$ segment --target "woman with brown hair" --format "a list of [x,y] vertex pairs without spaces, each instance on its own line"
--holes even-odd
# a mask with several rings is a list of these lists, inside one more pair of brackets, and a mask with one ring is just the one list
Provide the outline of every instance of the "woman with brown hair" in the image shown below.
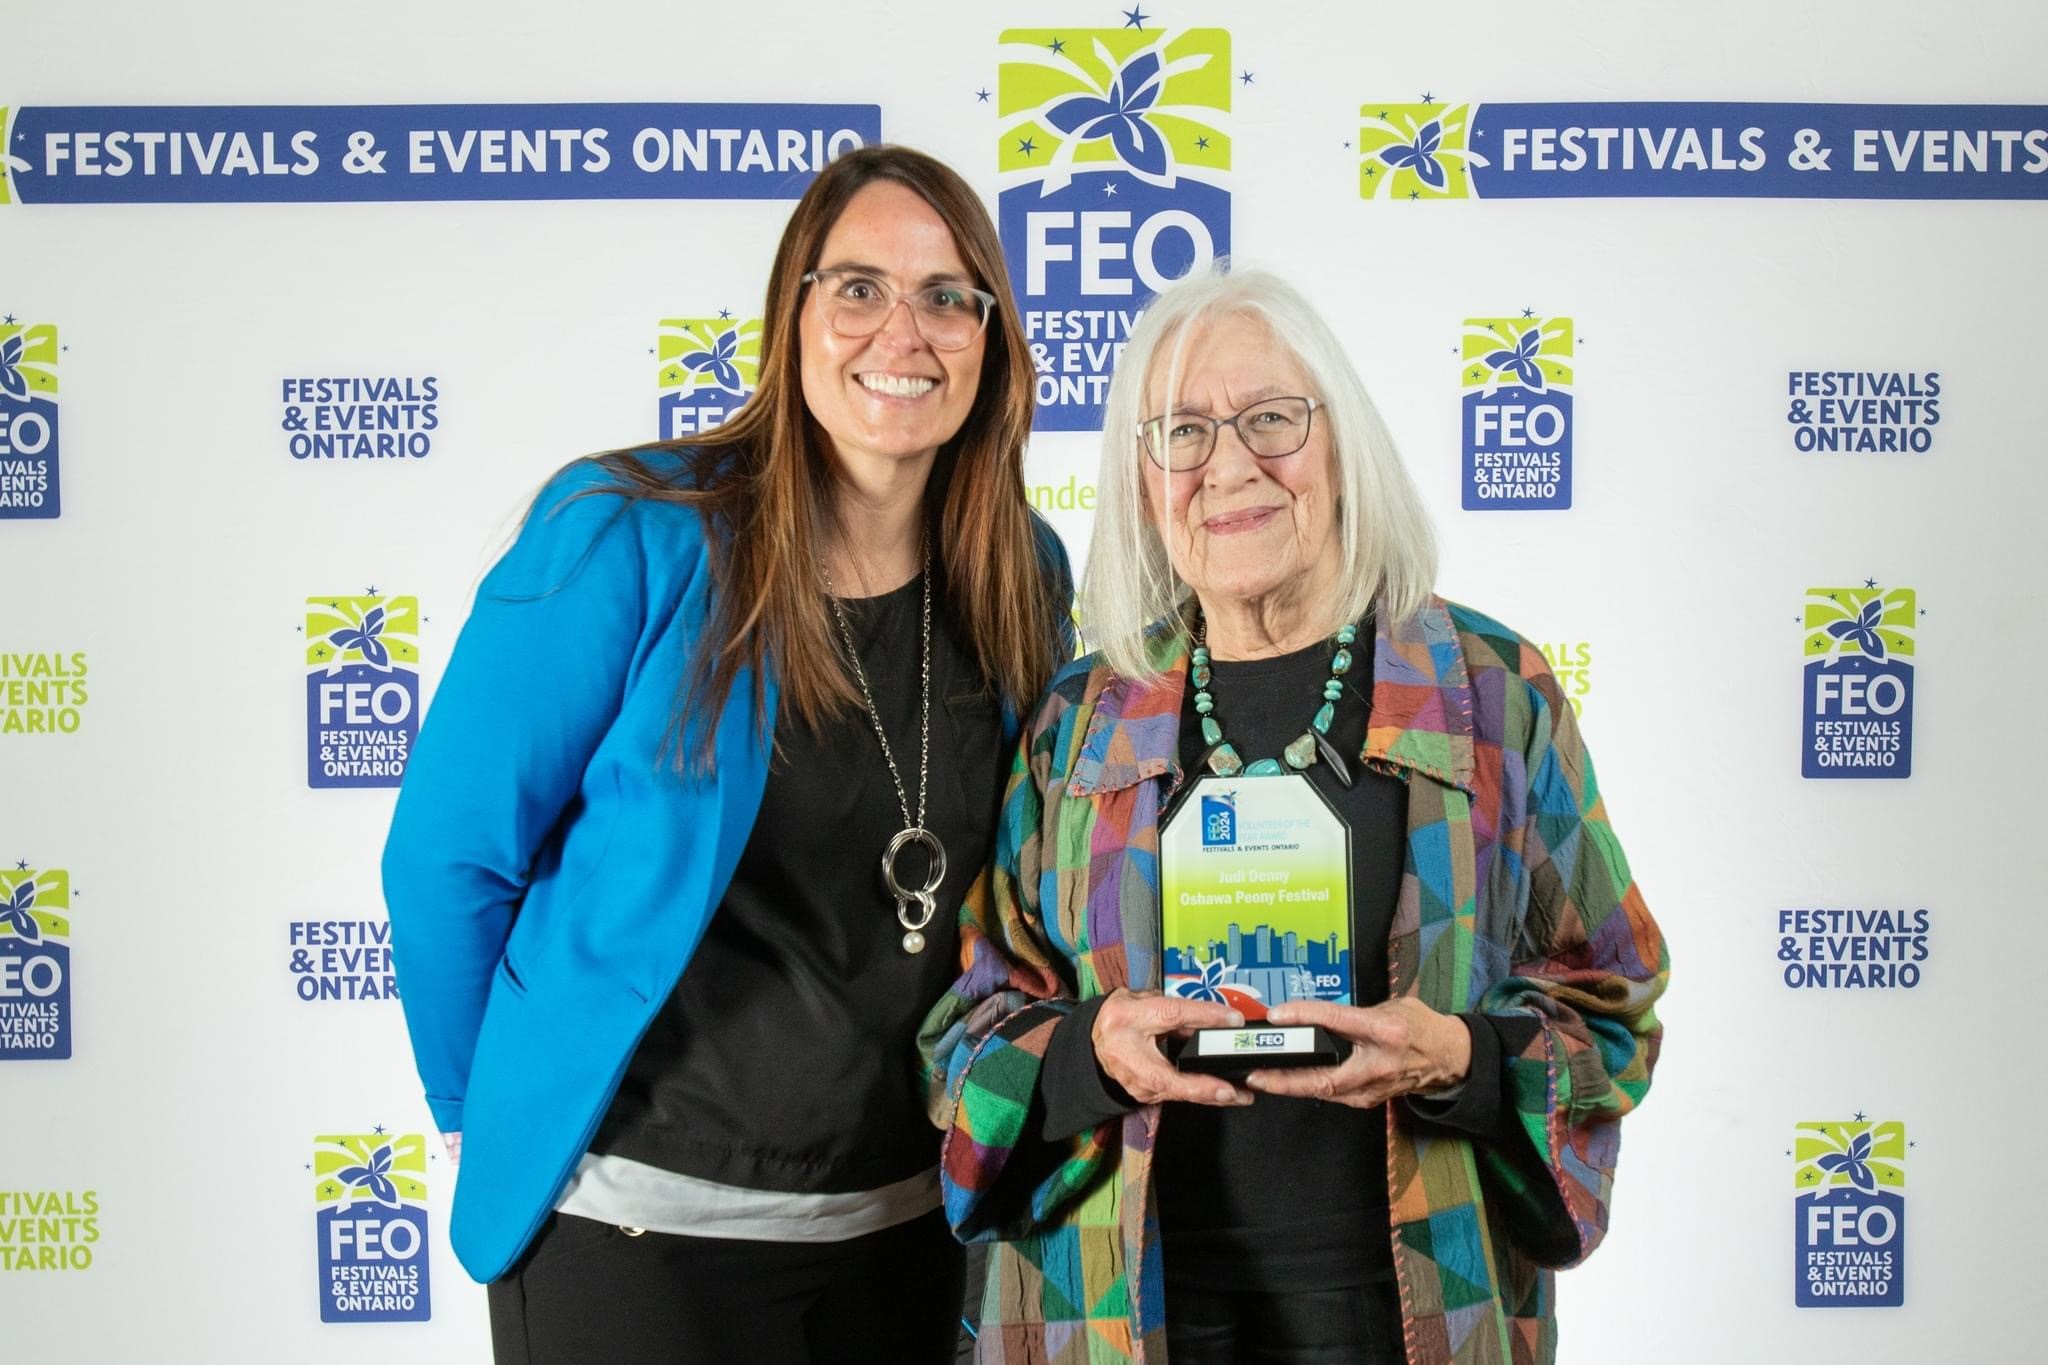
[[383,862],[396,968],[428,1104],[462,1166],[451,1237],[464,1267],[489,1283],[496,1358],[521,1362],[946,1360],[956,1340],[962,1260],[946,1229],[913,1046],[920,1016],[957,970],[957,906],[987,857],[1020,709],[1036,702],[1065,644],[1071,586],[1059,542],[1027,509],[1021,471],[1033,376],[994,229],[968,186],[935,160],[899,147],[855,150],[819,175],[785,230],[771,270],[758,390],[724,427],[691,440],[576,462],[550,482],[479,593],[411,761]]

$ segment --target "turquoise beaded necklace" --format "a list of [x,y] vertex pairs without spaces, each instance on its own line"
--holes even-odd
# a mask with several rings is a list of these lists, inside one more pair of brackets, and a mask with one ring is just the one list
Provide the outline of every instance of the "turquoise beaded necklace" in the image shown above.
[[1210,772],[1222,777],[1279,775],[1309,769],[1321,755],[1343,787],[1349,788],[1354,782],[1347,759],[1328,736],[1343,689],[1342,679],[1354,663],[1350,647],[1356,638],[1356,626],[1347,624],[1337,632],[1329,679],[1323,684],[1323,701],[1310,723],[1309,729],[1284,748],[1281,758],[1262,758],[1247,764],[1224,737],[1209,688],[1214,676],[1206,643],[1206,620],[1198,611],[1189,676],[1196,689],[1193,700],[1207,752],[1204,760]]

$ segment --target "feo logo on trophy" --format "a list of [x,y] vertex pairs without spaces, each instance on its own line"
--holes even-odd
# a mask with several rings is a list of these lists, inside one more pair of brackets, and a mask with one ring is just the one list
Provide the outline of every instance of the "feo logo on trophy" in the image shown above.
[[1231,250],[1230,139],[1224,129],[1238,75],[1231,70],[1229,33],[1221,29],[1152,30],[1133,22],[1120,29],[1028,28],[1003,31],[998,87],[999,230],[1036,374],[1037,429],[1060,431],[1099,431],[1110,374],[1144,303],[1161,288]]

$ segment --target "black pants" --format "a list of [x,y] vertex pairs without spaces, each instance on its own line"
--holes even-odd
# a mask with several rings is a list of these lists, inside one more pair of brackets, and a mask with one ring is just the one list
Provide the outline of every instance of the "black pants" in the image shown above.
[[823,1365],[887,1361],[931,1365],[952,1361],[960,1329],[963,1258],[939,1212],[843,1243],[777,1243],[699,1238],[648,1232],[634,1237],[609,1224],[554,1214],[514,1270],[488,1287],[490,1317],[496,1365]]
[[1167,1354],[1172,1365],[1403,1365],[1405,1357],[1398,1293],[1392,1280],[1383,1283],[1342,1289],[1255,1294],[1166,1289]]

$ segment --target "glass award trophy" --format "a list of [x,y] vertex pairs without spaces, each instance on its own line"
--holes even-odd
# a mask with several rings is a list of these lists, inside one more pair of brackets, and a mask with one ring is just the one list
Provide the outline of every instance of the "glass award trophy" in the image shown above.
[[1161,833],[1161,942],[1164,994],[1228,1005],[1244,1016],[1244,1028],[1197,1030],[1171,1053],[1178,1069],[1233,1076],[1264,1068],[1335,1065],[1350,1053],[1349,1045],[1320,1027],[1262,1025],[1270,1008],[1288,1000],[1313,999],[1344,1005],[1354,1004],[1349,829],[1304,775],[1290,773],[1270,776],[1200,777],[1167,821]]

